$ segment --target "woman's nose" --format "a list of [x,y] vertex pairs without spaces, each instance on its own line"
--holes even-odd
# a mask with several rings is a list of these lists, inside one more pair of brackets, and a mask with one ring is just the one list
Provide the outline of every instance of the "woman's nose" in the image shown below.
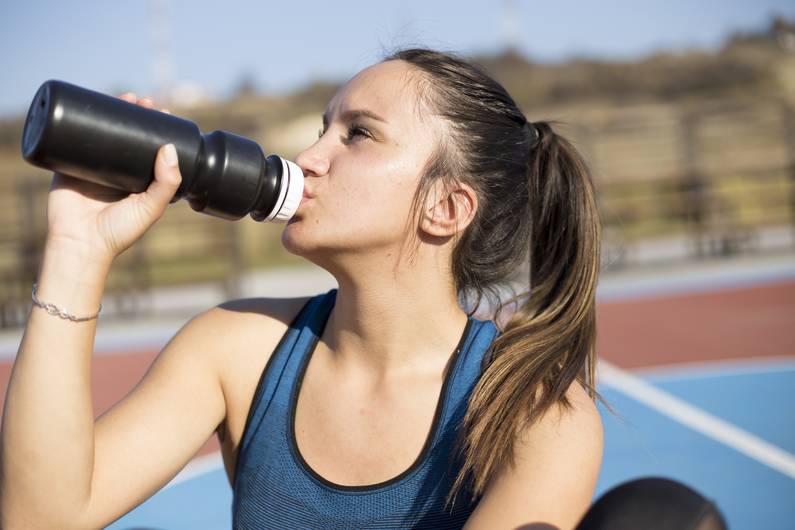
[[329,158],[319,146],[320,140],[303,151],[295,158],[295,162],[302,170],[306,176],[323,176],[328,172],[329,166]]

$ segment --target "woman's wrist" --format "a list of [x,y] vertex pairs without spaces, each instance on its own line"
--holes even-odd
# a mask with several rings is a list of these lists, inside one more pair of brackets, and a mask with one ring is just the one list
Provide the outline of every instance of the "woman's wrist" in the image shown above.
[[67,255],[82,260],[97,264],[103,264],[109,268],[114,258],[110,252],[80,241],[63,237],[54,237],[48,235],[45,241],[44,252],[53,254],[54,253]]
[[47,239],[40,265],[37,284],[36,295],[42,302],[53,304],[68,311],[71,315],[82,316],[95,314],[100,305],[105,283],[113,261],[112,257],[92,249],[83,244]]

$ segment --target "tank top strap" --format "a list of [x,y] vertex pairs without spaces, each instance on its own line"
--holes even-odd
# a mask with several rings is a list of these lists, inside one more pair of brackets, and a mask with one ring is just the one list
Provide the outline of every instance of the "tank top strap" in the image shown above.
[[337,290],[332,289],[327,292],[314,296],[307,301],[288,327],[269,359],[261,375],[252,400],[240,444],[237,462],[240,462],[252,439],[256,439],[264,418],[273,400],[289,402],[290,383],[294,378],[302,358],[319,340],[334,304]]
[[459,356],[454,365],[455,372],[451,374],[449,392],[445,397],[442,433],[447,432],[457,431],[465,414],[469,396],[483,371],[490,361],[491,344],[498,334],[498,329],[492,320],[480,320],[470,316],[466,332],[458,356]]

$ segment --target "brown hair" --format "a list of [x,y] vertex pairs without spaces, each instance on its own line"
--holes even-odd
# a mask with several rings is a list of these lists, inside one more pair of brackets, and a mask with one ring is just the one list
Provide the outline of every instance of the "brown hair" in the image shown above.
[[[471,186],[478,195],[478,212],[453,246],[452,272],[458,294],[465,299],[474,297],[473,314],[485,296],[496,308],[496,317],[506,308],[514,308],[491,347],[491,360],[471,393],[458,442],[463,464],[447,498],[448,504],[466,484],[474,498],[481,496],[492,475],[508,461],[513,466],[515,436],[557,402],[569,408],[571,404],[564,394],[575,380],[605,404],[595,387],[596,341],[595,295],[600,263],[601,222],[589,168],[571,142],[555,132],[548,121],[528,122],[506,90],[479,67],[452,54],[424,49],[406,49],[389,55],[385,60],[405,60],[419,72],[420,94],[430,110],[447,122],[447,131],[420,182],[413,205],[421,204],[435,179],[456,179]],[[526,261],[529,265],[529,291],[501,301],[498,291]]]

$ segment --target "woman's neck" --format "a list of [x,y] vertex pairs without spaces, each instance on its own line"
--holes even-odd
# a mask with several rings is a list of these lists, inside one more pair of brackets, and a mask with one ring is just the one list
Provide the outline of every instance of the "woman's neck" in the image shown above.
[[334,274],[339,284],[335,305],[323,335],[323,340],[339,367],[361,373],[363,377],[377,381],[419,373],[437,372],[439,366],[444,366],[458,343],[467,321],[467,315],[459,306],[452,280],[430,267],[407,267],[400,270],[389,267],[359,267],[354,274]]

